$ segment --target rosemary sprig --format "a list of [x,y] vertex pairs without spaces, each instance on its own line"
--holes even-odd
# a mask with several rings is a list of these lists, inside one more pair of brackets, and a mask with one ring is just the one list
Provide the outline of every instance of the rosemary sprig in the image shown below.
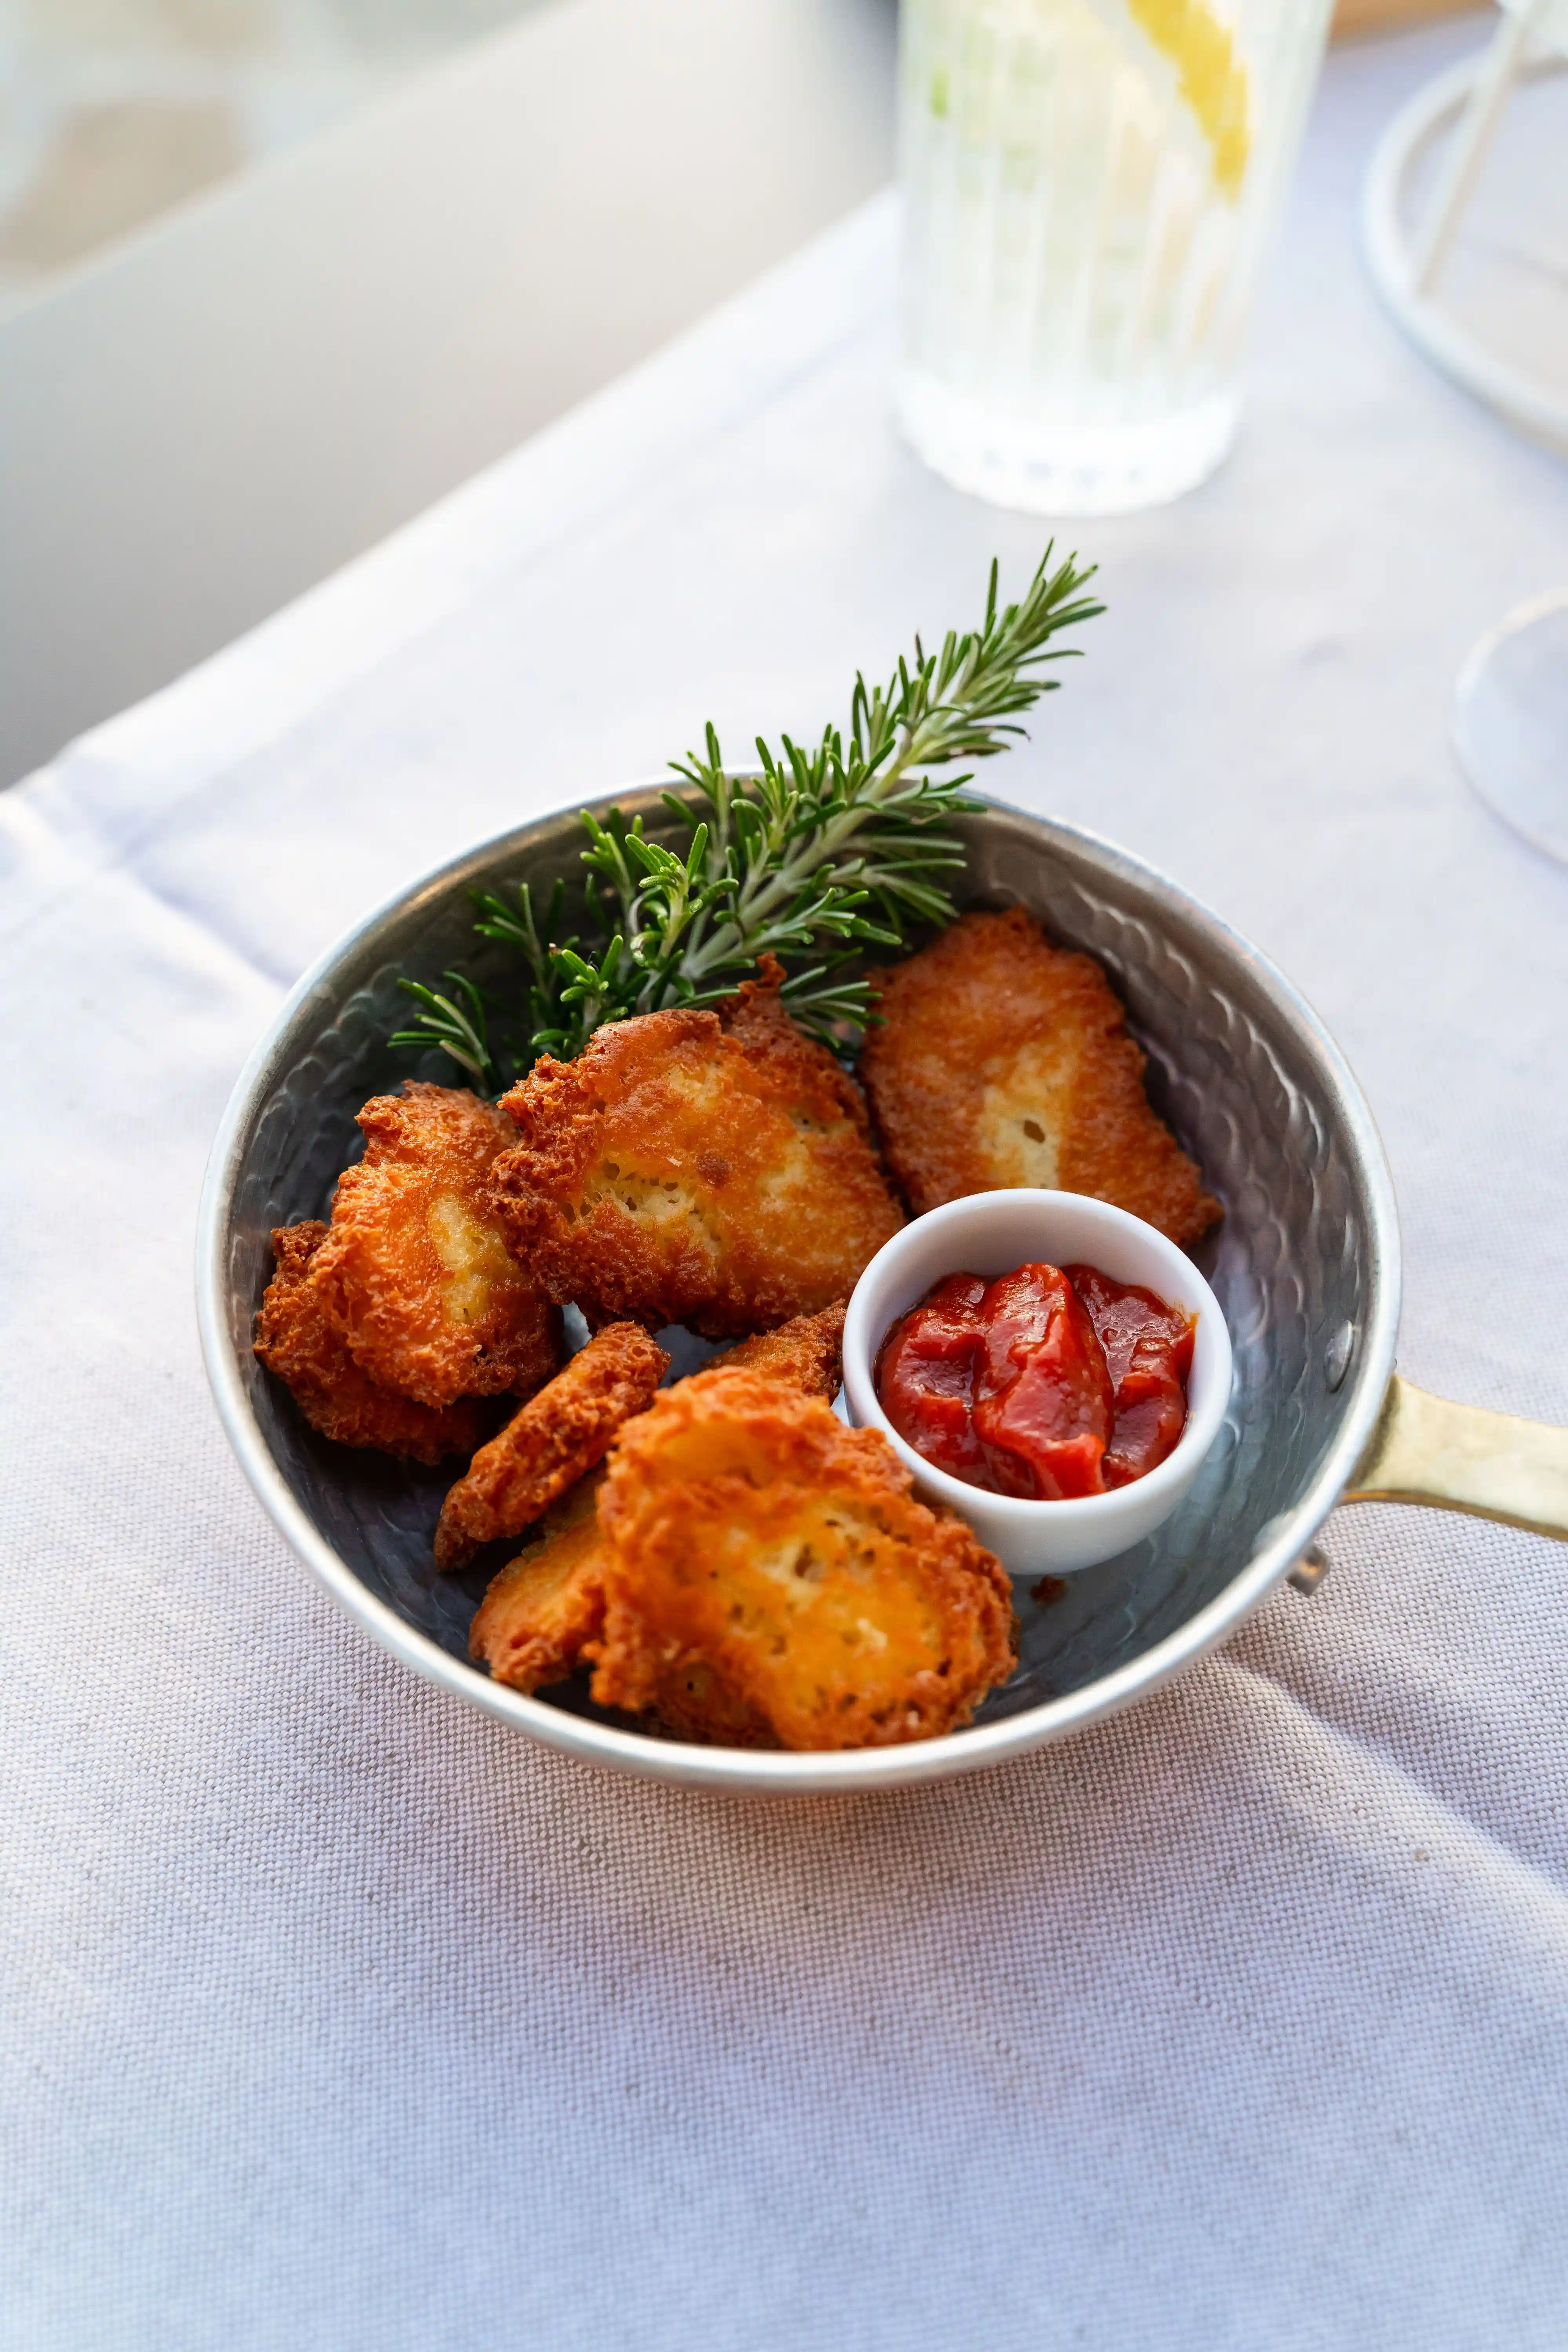
[[[830,726],[811,751],[783,736],[779,755],[759,738],[760,776],[731,776],[710,724],[703,754],[672,765],[699,795],[699,812],[672,790],[664,803],[686,835],[680,848],[645,838],[641,818],[581,816],[587,837],[580,898],[557,881],[541,920],[529,887],[476,895],[478,935],[517,950],[525,978],[519,1014],[526,1067],[541,1051],[570,1058],[603,1023],[671,1005],[710,1003],[730,993],[770,953],[785,965],[784,998],[801,1025],[838,1045],[868,1018],[868,990],[847,970],[863,946],[899,947],[910,925],[952,920],[954,909],[944,878],[963,858],[945,823],[979,803],[963,795],[971,775],[930,772],[995,755],[1024,732],[1019,718],[1058,682],[1045,667],[1079,649],[1054,645],[1057,635],[1104,609],[1082,593],[1093,572],[1069,558],[1053,570],[1049,547],[1024,598],[998,611],[996,563],[992,565],[984,624],[927,655],[920,639],[884,688],[857,677],[847,734]],[[502,1082],[487,1026],[488,1002],[470,980],[448,971],[454,997],[400,982],[425,1007],[393,1044],[444,1051],[489,1093]]]
[[404,976],[396,985],[424,1006],[409,1028],[394,1033],[387,1042],[392,1045],[426,1050],[437,1045],[471,1077],[482,1092],[493,1095],[500,1090],[500,1072],[488,1037],[488,1002],[471,978],[450,969],[442,975],[452,985],[458,1002]]

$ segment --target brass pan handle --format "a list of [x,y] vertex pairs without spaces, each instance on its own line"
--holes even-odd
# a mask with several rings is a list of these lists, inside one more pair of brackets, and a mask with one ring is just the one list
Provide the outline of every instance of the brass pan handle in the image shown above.
[[1568,1430],[1447,1401],[1417,1388],[1396,1373],[1392,1377],[1377,1427],[1344,1493],[1344,1501],[1379,1500],[1414,1503],[1458,1511],[1568,1541]]

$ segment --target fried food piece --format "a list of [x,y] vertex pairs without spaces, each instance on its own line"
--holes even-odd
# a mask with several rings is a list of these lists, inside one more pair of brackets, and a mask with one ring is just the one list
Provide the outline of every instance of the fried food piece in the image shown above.
[[258,1315],[254,1347],[258,1360],[289,1387],[306,1419],[320,1433],[342,1444],[406,1456],[432,1465],[448,1454],[471,1452],[484,1435],[481,1408],[471,1399],[437,1411],[374,1383],[354,1360],[314,1271],[329,1228],[318,1220],[274,1229],[271,1238],[278,1266]]
[[521,1409],[501,1432],[476,1454],[468,1472],[447,1493],[435,1537],[437,1566],[448,1570],[465,1564],[482,1543],[523,1532],[602,1459],[626,1420],[648,1407],[670,1360],[638,1324],[622,1322],[605,1328]]
[[774,1329],[743,1340],[701,1367],[701,1376],[738,1370],[756,1372],[778,1383],[832,1403],[841,1385],[841,1342],[847,1302],[841,1300],[815,1316],[795,1318]]
[[470,1628],[470,1654],[489,1668],[492,1677],[527,1694],[569,1676],[577,1667],[584,1643],[601,1631],[604,1611],[604,1541],[595,1509],[602,1472],[585,1477],[543,1521],[541,1538],[501,1570],[490,1584]]
[[[595,1508],[604,1472],[601,1466],[574,1486],[544,1514],[541,1540],[502,1569],[490,1584],[471,1631],[470,1650],[498,1679],[528,1692],[574,1673],[585,1643],[602,1628],[604,1550]],[[549,1437],[559,1441],[568,1423],[593,1427],[592,1400],[580,1396],[575,1412],[558,1411],[556,1400],[592,1359],[607,1369],[615,1356],[629,1372],[644,1362],[647,1385],[624,1418],[647,1408],[668,1360],[637,1325],[607,1326],[475,1461],[467,1477],[453,1489],[437,1537],[437,1559],[441,1565],[458,1565],[473,1549],[451,1501],[480,1484],[491,1458],[502,1465],[495,1487],[503,1487],[509,1472],[538,1492],[540,1454],[536,1446],[531,1474],[521,1464],[526,1449],[509,1445],[513,1431],[527,1423],[537,1442],[542,1421],[549,1415]],[[830,1400],[838,1391],[843,1302],[815,1317],[802,1318],[740,1344],[704,1368],[704,1377],[732,1370],[753,1371],[769,1381]],[[679,1738],[730,1746],[776,1746],[764,1718],[731,1696],[706,1664],[689,1660],[660,1674],[646,1714],[660,1728]],[[603,1454],[614,1432],[597,1448]]]
[[620,1434],[598,1502],[605,1537],[604,1629],[589,1644],[595,1700],[631,1710],[673,1706],[672,1677],[703,1666],[713,1678],[707,1698],[687,1692],[699,1721],[739,1708],[786,1749],[837,1748],[930,1738],[966,1722],[984,1692],[1012,1671],[1016,1631],[1006,1575],[961,1519],[928,1509],[879,1432],[847,1430],[820,1399],[788,1393],[759,1372],[700,1373],[667,1391]]
[[[597,1495],[605,1475],[602,1469],[584,1480],[542,1523],[539,1539],[497,1574],[487,1592],[470,1632],[470,1653],[496,1679],[527,1694],[564,1680],[578,1669],[586,1646],[603,1629],[605,1540],[596,1517]],[[657,1669],[650,1705],[633,1721],[639,1727],[700,1744],[771,1748],[778,1746],[763,1717],[729,1695],[705,1662],[687,1659]]]
[[736,1695],[705,1661],[684,1655],[671,1663],[661,1663],[655,1668],[650,1702],[641,1715],[630,1718],[634,1727],[652,1729],[689,1744],[775,1750],[781,1744],[763,1713]]
[[1203,1191],[1199,1171],[1151,1108],[1142,1083],[1145,1057],[1126,1032],[1124,1012],[1097,961],[1052,945],[1024,910],[968,914],[905,963],[871,976],[882,1021],[868,1030],[859,1066],[889,1164],[916,1214],[962,1195],[1017,1185],[1060,1189],[1101,1198],[1145,1219],[1180,1244],[1194,1243],[1221,1214],[1219,1204]]
[[515,1253],[535,1268],[552,1297],[579,1304],[592,1326],[627,1317],[654,1328],[679,1321],[712,1339],[750,1333],[825,1307],[850,1289],[865,1264],[902,1221],[875,1159],[861,1095],[827,1051],[800,1032],[779,1003],[776,964],[763,983],[750,982],[718,1013],[686,1008],[648,1013],[603,1027],[571,1065],[544,1057],[504,1099],[521,1141],[495,1166],[494,1202]]
[[488,1202],[488,1181],[496,1157],[516,1140],[509,1120],[469,1091],[410,1081],[400,1097],[374,1097],[357,1116],[368,1144],[363,1160],[340,1176],[316,1279],[329,1290],[352,1354],[370,1378],[432,1407],[447,1406],[463,1395],[530,1394],[554,1372],[561,1360],[560,1313],[510,1251]]

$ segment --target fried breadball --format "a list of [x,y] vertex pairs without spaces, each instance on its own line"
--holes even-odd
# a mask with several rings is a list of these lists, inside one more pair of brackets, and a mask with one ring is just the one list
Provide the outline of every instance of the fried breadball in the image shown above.
[[500,1433],[476,1454],[467,1474],[448,1491],[435,1537],[435,1559],[443,1570],[460,1568],[484,1542],[522,1533],[601,1460],[625,1421],[650,1404],[670,1360],[638,1324],[622,1322],[605,1328],[529,1401]]
[[329,1290],[354,1360],[372,1379],[432,1407],[443,1407],[468,1395],[530,1394],[554,1372],[561,1360],[560,1313],[510,1251],[488,1201],[488,1182],[496,1157],[516,1140],[509,1119],[468,1091],[409,1081],[401,1096],[373,1098],[357,1116],[368,1141],[363,1160],[340,1176],[316,1278]]
[[964,1724],[985,1692],[1012,1670],[1016,1632],[1006,1576],[961,1519],[928,1509],[879,1432],[847,1430],[822,1400],[786,1392],[758,1373],[700,1374],[665,1391],[621,1433],[598,1502],[605,1539],[604,1629],[588,1644],[595,1701],[634,1711],[671,1704],[671,1676],[700,1668],[710,1674],[712,1712],[741,1710],[787,1749],[838,1748],[926,1739]]
[[432,1465],[448,1454],[471,1452],[482,1437],[484,1425],[479,1403],[467,1399],[442,1410],[433,1409],[375,1383],[353,1360],[314,1271],[329,1228],[320,1221],[309,1221],[271,1234],[277,1266],[257,1319],[255,1351],[261,1362],[289,1387],[307,1421],[323,1435],[347,1444],[407,1456]]
[[585,1642],[599,1632],[603,1619],[603,1540],[595,1508],[602,1471],[584,1479],[544,1519],[538,1540],[500,1570],[490,1584],[470,1628],[470,1654],[488,1666],[492,1677],[527,1694],[565,1678],[576,1669]]
[[776,1328],[743,1340],[701,1367],[701,1376],[731,1371],[755,1371],[783,1385],[832,1403],[841,1386],[841,1346],[847,1303],[841,1299],[817,1315],[793,1318]]
[[1221,1215],[1219,1204],[1202,1189],[1200,1174],[1148,1103],[1143,1083],[1144,1056],[1126,1031],[1123,1011],[1098,962],[1052,945],[1025,911],[968,914],[907,962],[871,976],[881,1022],[868,1029],[859,1065],[889,1165],[916,1214],[960,1196],[1014,1185],[1061,1189],[1103,1199],[1145,1219],[1179,1244],[1192,1244]]
[[860,1093],[826,1050],[799,1031],[779,1002],[776,966],[765,983],[749,983],[719,1012],[680,1008],[645,1014],[603,1027],[571,1065],[545,1057],[504,1099],[521,1141],[496,1163],[493,1199],[512,1245],[558,1300],[577,1302],[592,1326],[626,1317],[655,1328],[679,1321],[712,1339],[752,1332],[822,1308],[847,1293],[868,1260],[902,1221],[875,1160]]

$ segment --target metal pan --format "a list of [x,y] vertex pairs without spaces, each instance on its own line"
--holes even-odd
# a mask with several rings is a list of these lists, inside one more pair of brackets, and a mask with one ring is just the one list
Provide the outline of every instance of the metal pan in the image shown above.
[[[397,973],[428,977],[473,956],[471,890],[576,873],[582,835],[574,811],[543,818],[472,850],[367,917],[299,983],[242,1073],[213,1149],[199,1220],[198,1300],[204,1350],[217,1405],[242,1466],[285,1538],[346,1612],[408,1667],[531,1737],[581,1758],[667,1780],[759,1790],[816,1791],[913,1783],[989,1764],[1075,1732],[1125,1707],[1225,1641],[1287,1576],[1309,1589],[1325,1567],[1312,1538],[1341,1500],[1390,1499],[1442,1505],[1568,1538],[1568,1433],[1444,1402],[1412,1388],[1393,1370],[1399,1304],[1399,1233],[1388,1169],[1368,1108],[1342,1056],[1301,997],[1244,940],[1159,874],[1088,834],[993,803],[965,821],[965,903],[1023,904],[1059,940],[1094,954],[1111,975],[1150,1056],[1152,1090],[1226,1206],[1223,1225],[1197,1255],[1224,1307],[1235,1344],[1236,1388],[1226,1423],[1192,1495],[1152,1539],[1074,1581],[1046,1606],[1025,1597],[1019,1671],[964,1731],[922,1744],[837,1753],[772,1754],[704,1748],[643,1735],[601,1717],[574,1685],[531,1699],[494,1683],[468,1661],[467,1634],[479,1588],[435,1572],[429,1547],[444,1476],[319,1440],[251,1355],[252,1321],[271,1270],[269,1228],[324,1213],[334,1178],[355,1147],[354,1111],[411,1074],[451,1079],[438,1055],[424,1070],[384,1044],[403,1016]],[[657,783],[614,796],[657,835],[664,814]]]

